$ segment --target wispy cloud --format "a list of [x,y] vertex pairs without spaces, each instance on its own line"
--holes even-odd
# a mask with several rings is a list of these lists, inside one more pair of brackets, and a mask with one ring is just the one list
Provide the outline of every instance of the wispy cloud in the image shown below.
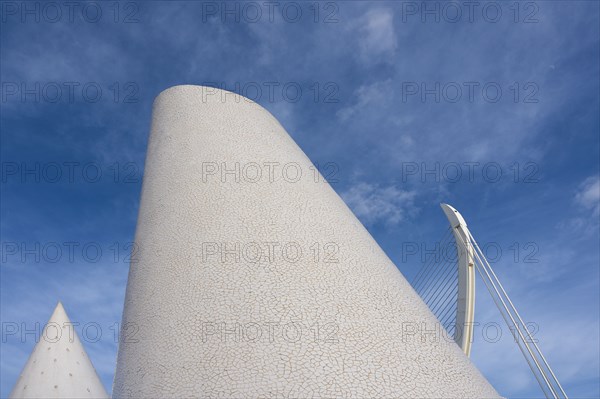
[[368,11],[357,23],[357,29],[359,36],[359,57],[362,62],[366,64],[371,64],[387,60],[389,61],[394,54],[397,48],[397,36],[394,29],[394,14],[391,9],[381,8],[376,8]]
[[579,189],[575,196],[576,203],[589,210],[594,218],[598,218],[600,215],[600,176],[593,176],[588,178],[580,184]]
[[376,107],[382,104],[390,98],[391,83],[390,79],[385,81],[377,82],[370,84],[360,86],[353,94],[352,98],[353,104],[341,109],[337,113],[338,118],[343,122],[344,122],[354,116],[359,118],[361,110],[367,112],[370,110],[363,110],[367,107]]
[[567,219],[560,220],[558,224],[558,228],[564,228],[571,232],[574,232],[579,238],[584,237],[590,237],[597,236],[600,223],[600,178],[597,176],[592,176],[587,178],[579,184],[575,193],[571,198],[572,202],[575,206],[573,210],[574,215]]
[[370,226],[381,223],[390,227],[398,224],[415,211],[414,201],[416,193],[413,191],[405,191],[393,186],[388,186],[382,187],[369,183],[361,182],[351,187],[340,195],[357,216],[365,225]]

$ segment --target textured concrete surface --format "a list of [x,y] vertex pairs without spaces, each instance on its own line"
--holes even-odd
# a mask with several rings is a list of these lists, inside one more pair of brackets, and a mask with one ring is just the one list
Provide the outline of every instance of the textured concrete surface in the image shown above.
[[435,318],[394,265],[336,193],[313,168],[310,161],[273,116],[257,104],[228,92],[196,86],[176,86],[161,93],[155,100],[136,235],[138,249],[130,269],[113,397],[251,397],[274,398],[339,397],[419,397],[495,397],[499,396],[437,323]]
[[15,398],[109,398],[68,317],[60,301],[43,331],[39,341],[36,345],[9,397]]

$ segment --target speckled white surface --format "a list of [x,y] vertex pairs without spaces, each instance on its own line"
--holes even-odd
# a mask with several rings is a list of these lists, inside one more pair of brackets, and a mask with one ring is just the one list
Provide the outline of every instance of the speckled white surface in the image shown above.
[[69,319],[61,303],[58,303],[44,330],[9,397],[14,398],[72,398],[76,399],[91,398],[105,398],[109,397],[79,339],[74,326]]
[[[217,397],[221,398],[394,397],[422,398],[427,397],[499,397],[452,340],[421,332],[410,335],[407,331],[435,328],[436,319],[393,264],[336,193],[318,174],[316,180],[310,161],[273,116],[257,104],[230,93],[194,86],[176,86],[161,93],[155,101],[136,236],[138,250],[130,270],[122,325],[128,327],[120,343],[113,397]],[[235,170],[237,162],[240,177],[220,173],[223,169]],[[302,170],[302,177],[296,182],[296,170]]]

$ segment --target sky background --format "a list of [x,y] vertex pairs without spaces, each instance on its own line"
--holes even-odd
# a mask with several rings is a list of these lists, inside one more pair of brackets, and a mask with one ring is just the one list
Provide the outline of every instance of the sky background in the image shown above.
[[[571,398],[599,397],[599,232],[600,206],[599,159],[599,3],[592,1],[481,2],[472,10],[462,3],[365,1],[281,3],[273,8],[260,4],[182,1],[74,3],[72,10],[60,3],[0,2],[0,32],[2,190],[1,195],[1,321],[0,396],[7,397],[35,343],[35,334],[5,334],[9,325],[17,325],[21,333],[43,326],[60,298],[72,320],[81,323],[78,332],[107,390],[111,390],[117,347],[114,334],[121,317],[128,269],[128,250],[134,235],[153,98],[164,89],[177,84],[211,84],[249,96],[269,110],[311,158],[409,281],[417,274],[426,254],[444,234],[448,225],[438,203],[449,202],[463,214],[479,243],[489,249],[493,267],[525,320],[535,323],[540,346]],[[478,280],[475,339],[471,359],[501,394],[510,397],[541,397],[541,392],[505,327],[499,340],[484,338],[487,323],[503,323],[483,285]],[[406,249],[414,244],[423,249],[414,254]]]

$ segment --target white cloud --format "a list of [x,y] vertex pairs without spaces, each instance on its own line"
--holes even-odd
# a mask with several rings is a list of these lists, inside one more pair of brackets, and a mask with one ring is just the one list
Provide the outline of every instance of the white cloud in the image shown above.
[[379,104],[383,104],[386,100],[390,98],[391,93],[390,92],[391,88],[390,84],[391,82],[388,78],[388,80],[377,82],[367,85],[362,85],[353,93],[354,101],[353,105],[340,109],[336,114],[339,119],[344,122],[359,112],[366,107],[371,106],[375,106]]
[[393,21],[393,12],[388,9],[383,9],[379,8],[368,11],[360,21],[360,25],[358,29],[360,37],[358,44],[360,51],[359,55],[362,61],[368,64],[392,57],[397,49],[397,41]]
[[588,237],[597,234],[600,214],[600,179],[597,175],[586,178],[579,186],[574,196],[573,202],[579,208],[575,216],[558,223],[558,227],[568,229],[569,231],[576,232],[578,237]]
[[405,219],[406,215],[415,211],[414,198],[416,194],[414,191],[403,191],[394,186],[390,186],[382,187],[367,183],[361,182],[341,194],[343,199],[361,221],[366,225],[372,225],[383,222],[385,225],[390,226],[396,225]]
[[600,214],[600,176],[593,176],[586,179],[579,187],[579,191],[576,193],[575,198],[576,203],[591,211],[593,216],[597,218]]

